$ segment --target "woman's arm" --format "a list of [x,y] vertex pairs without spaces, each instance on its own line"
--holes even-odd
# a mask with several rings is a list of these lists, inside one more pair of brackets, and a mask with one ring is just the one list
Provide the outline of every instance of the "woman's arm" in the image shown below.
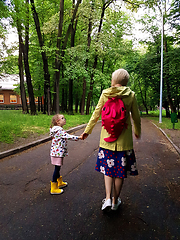
[[134,93],[132,104],[131,111],[132,117],[134,124],[134,133],[136,137],[136,138],[140,138],[141,134],[141,120],[139,111],[137,101]]
[[88,134],[92,134],[91,133],[99,118],[101,114],[102,108],[103,107],[105,103],[104,102],[104,98],[103,93],[102,93],[99,100],[97,105],[87,125],[85,129],[83,135],[84,133]]

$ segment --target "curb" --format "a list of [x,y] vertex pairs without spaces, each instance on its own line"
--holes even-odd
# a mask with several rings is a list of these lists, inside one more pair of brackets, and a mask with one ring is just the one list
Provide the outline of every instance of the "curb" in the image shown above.
[[162,129],[158,127],[155,123],[151,122],[151,123],[159,129],[165,136],[175,149],[180,156],[180,150],[172,141]]
[[[51,139],[50,135],[49,137],[43,138],[33,142],[26,145],[20,146],[16,148],[2,152],[0,154],[0,159],[16,154],[28,149],[35,146],[39,145],[39,144],[47,142],[51,140]],[[86,127],[87,124],[84,124],[77,126],[66,131],[69,133],[71,133]]]

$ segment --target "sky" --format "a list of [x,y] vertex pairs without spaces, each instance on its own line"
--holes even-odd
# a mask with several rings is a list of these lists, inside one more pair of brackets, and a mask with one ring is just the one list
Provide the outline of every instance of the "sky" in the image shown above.
[[[7,20],[4,19],[2,20],[5,25],[6,23],[6,28],[8,33],[7,36],[6,41],[6,45],[9,47],[13,44],[17,42],[18,44],[18,37],[17,33],[16,28],[12,28],[9,24]],[[2,42],[0,38],[0,49],[2,49]],[[15,54],[18,54],[18,51],[16,51]],[[4,53],[4,58],[6,55],[4,51]]]

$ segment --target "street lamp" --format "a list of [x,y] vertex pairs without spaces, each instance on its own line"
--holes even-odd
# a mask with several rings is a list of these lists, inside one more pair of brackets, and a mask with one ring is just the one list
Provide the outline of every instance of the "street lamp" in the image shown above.
[[162,1],[164,0],[161,0],[161,7],[162,17],[161,15],[162,19],[162,26],[161,41],[161,68],[160,83],[160,101],[159,116],[159,123],[162,123],[162,95],[163,79],[163,30],[164,26],[163,15],[163,5]]

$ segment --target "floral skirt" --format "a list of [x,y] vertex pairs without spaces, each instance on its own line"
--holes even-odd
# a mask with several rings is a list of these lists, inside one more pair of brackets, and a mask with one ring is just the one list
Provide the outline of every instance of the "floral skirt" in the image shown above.
[[106,175],[107,176],[112,177],[123,178],[127,178],[127,171],[130,171],[130,175],[138,175],[138,172],[136,168],[136,160],[134,150],[122,151],[112,151],[107,149],[99,148],[99,150],[96,165],[95,170],[100,172]]

